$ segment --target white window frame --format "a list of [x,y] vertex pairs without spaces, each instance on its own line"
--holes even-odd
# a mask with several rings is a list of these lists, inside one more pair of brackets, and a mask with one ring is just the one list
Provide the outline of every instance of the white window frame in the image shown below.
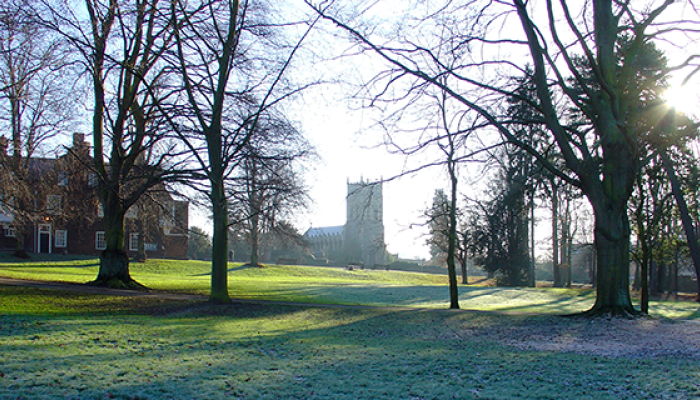
[[138,251],[138,247],[139,235],[138,233],[131,233],[129,236],[129,250],[132,251]]
[[106,248],[106,241],[105,232],[103,231],[96,231],[95,234],[95,249],[98,250],[105,250]]
[[53,248],[53,243],[52,224],[38,224],[37,229],[37,235],[35,248],[37,253],[41,253],[41,236],[45,234],[48,235],[48,254],[52,254]]
[[12,226],[10,226],[5,228],[4,229],[4,236],[6,237],[10,237],[15,238],[16,236],[16,228]]
[[67,230],[54,230],[55,243],[54,247],[59,248],[66,248],[67,246]]

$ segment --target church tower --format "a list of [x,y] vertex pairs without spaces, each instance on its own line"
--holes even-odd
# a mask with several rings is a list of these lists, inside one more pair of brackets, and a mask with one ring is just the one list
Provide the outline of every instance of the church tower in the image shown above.
[[347,183],[348,192],[347,197],[347,220],[344,230],[344,237],[345,251],[351,258],[351,262],[363,262],[365,266],[385,265],[387,263],[386,248],[384,240],[383,209],[383,203],[382,182],[365,182],[361,179],[359,183]]

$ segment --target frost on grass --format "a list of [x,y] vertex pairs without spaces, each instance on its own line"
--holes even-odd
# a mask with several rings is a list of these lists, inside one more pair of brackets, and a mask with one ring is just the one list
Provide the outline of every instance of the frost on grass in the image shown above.
[[[25,315],[0,317],[0,399],[208,399],[231,398],[266,399],[331,399],[342,400],[375,399],[533,399],[583,398],[608,399],[699,399],[700,388],[697,384],[699,323],[645,320],[598,320],[425,310],[378,310],[254,304],[219,306],[198,302],[139,305],[134,313],[122,313],[122,306],[92,314]],[[676,357],[679,350],[689,357]],[[614,345],[626,350],[612,351]]]
[[666,356],[674,356],[694,358],[700,357],[700,321],[652,319],[594,318],[551,318],[546,320],[541,318],[525,319],[521,324],[493,328],[486,332],[480,331],[477,335],[486,335],[508,345],[523,349],[545,351],[567,352],[585,355],[612,357],[644,358]]

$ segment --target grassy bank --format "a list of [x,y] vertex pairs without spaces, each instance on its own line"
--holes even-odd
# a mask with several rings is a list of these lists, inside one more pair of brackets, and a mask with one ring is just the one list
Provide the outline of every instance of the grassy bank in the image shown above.
[[[233,298],[291,301],[332,304],[352,304],[430,308],[447,308],[449,303],[446,276],[395,271],[365,270],[350,271],[334,268],[271,265],[265,268],[253,268],[231,263],[229,271],[229,292]],[[567,314],[587,310],[594,302],[593,290],[538,288],[502,288],[464,284],[460,288],[460,304],[463,309],[520,313],[553,314]],[[155,290],[185,293],[208,294],[210,283],[210,263],[199,261],[149,260],[144,263],[131,263],[131,275],[140,282]],[[24,261],[5,256],[0,258],[0,276],[5,277],[78,283],[93,281],[97,274],[98,264],[96,259],[76,259],[58,256],[47,259]],[[651,303],[651,315],[672,318],[700,318],[697,303],[655,301]]]

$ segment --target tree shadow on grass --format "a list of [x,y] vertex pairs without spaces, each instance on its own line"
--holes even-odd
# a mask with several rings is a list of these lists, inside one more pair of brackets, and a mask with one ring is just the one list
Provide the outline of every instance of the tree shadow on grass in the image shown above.
[[[340,285],[320,285],[301,287],[271,293],[273,299],[297,299],[318,303],[352,304],[361,305],[411,307],[424,308],[449,308],[449,294],[447,286],[417,285],[404,286],[394,285],[362,285],[358,284]],[[541,292],[529,290],[487,287],[461,287],[459,303],[462,308],[470,310],[484,310],[514,313],[521,311],[529,313],[536,313],[539,306],[544,314],[564,314],[579,310],[584,310],[592,300],[590,294],[558,295],[551,297],[543,295],[539,300],[535,297]]]
[[[76,268],[74,269],[91,268],[96,267],[100,265],[99,262],[84,264],[77,264],[67,263],[63,264],[59,262],[53,261],[26,261],[24,262],[16,262],[19,266],[21,263],[21,268],[31,269],[36,268]],[[12,266],[15,262],[1,261],[0,264],[7,266]]]
[[[227,270],[228,273],[245,270],[250,269],[261,269],[261,267],[250,264],[243,264],[237,266],[231,267],[230,266]],[[205,273],[193,275],[191,276],[211,276],[211,272],[210,271]]]
[[[9,355],[42,353],[23,365],[13,358],[3,368],[12,397],[35,397],[40,389],[48,397],[121,398],[295,398],[302,399],[489,398],[609,398],[611,387],[624,387],[628,398],[646,397],[648,373],[659,369],[657,362],[638,364],[630,372],[629,361],[609,359],[604,362],[550,352],[527,351],[502,345],[492,333],[512,336],[535,324],[550,323],[557,334],[576,333],[579,322],[551,317],[508,317],[486,314],[338,309],[306,309],[302,307],[287,309],[303,313],[283,319],[274,305],[226,307],[220,318],[199,320],[198,313],[171,314],[151,319],[89,320],[84,324],[64,324],[60,321],[50,321],[43,327],[60,334],[54,339],[40,332],[16,347]],[[674,378],[669,385],[677,383],[684,370],[671,368],[663,376]],[[45,350],[58,344],[78,346],[80,350]],[[279,324],[256,325],[261,317],[273,321],[280,316]],[[607,376],[605,385],[600,384],[599,375]],[[243,325],[233,324],[243,319],[250,321]],[[61,330],[79,330],[76,335]]]
[[49,262],[53,264],[68,263],[72,266],[75,265],[71,263],[90,260],[95,260],[95,256],[84,256],[69,254],[65,255],[61,254],[42,254],[32,253],[29,258],[14,257],[12,253],[4,252],[0,252],[0,263],[15,264],[32,264],[36,263]]

